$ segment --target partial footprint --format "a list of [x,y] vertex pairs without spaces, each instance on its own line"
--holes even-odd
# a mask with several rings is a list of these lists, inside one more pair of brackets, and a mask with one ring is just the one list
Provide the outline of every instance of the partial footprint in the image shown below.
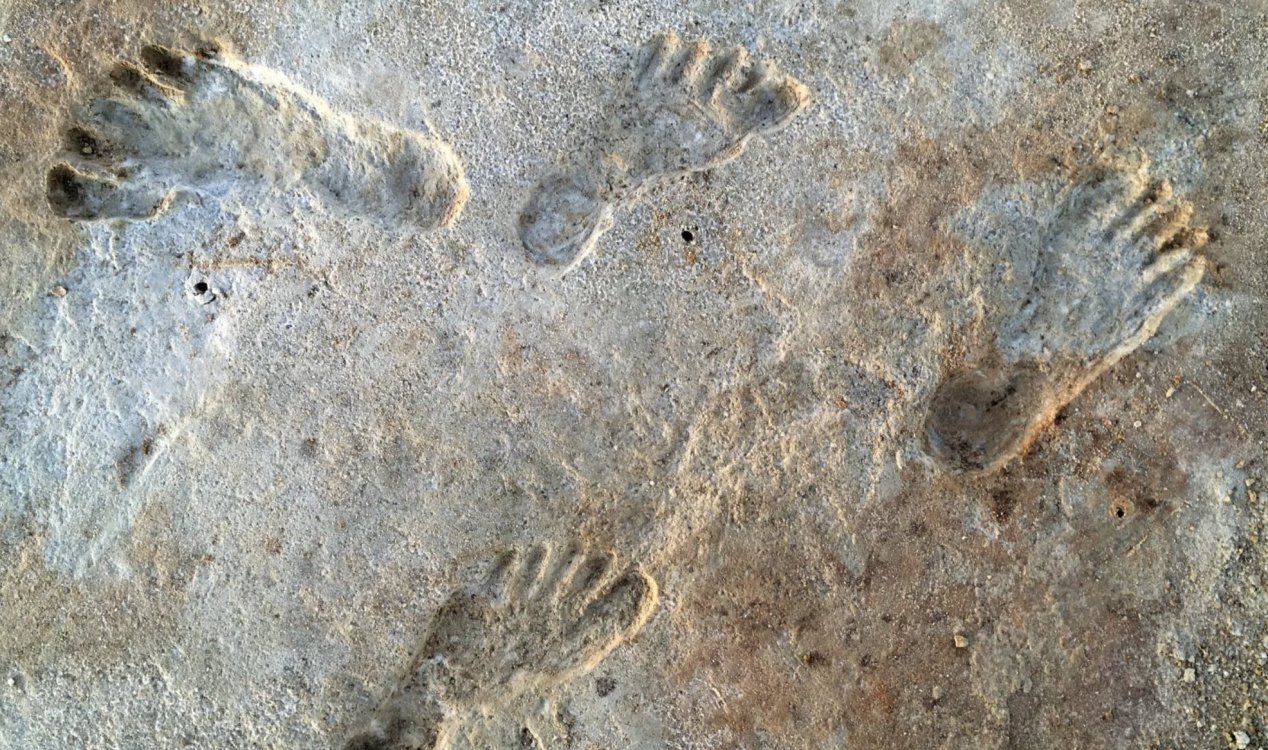
[[[488,580],[474,591],[456,591],[439,611],[413,657],[406,676],[378,710],[370,728],[347,743],[346,749],[450,748],[460,736],[471,740],[472,726],[491,713],[512,729],[513,740],[533,747],[537,735],[526,723],[525,710],[515,704],[522,695],[546,699],[552,691],[594,669],[608,654],[635,635],[649,619],[658,601],[657,587],[650,577],[635,569],[615,570],[612,556],[573,548],[540,547],[509,551],[495,563]],[[514,746],[488,737],[474,740],[477,746]]]
[[1169,182],[1151,180],[1145,159],[1135,163],[1109,162],[1067,192],[1032,253],[1034,271],[1029,290],[996,336],[997,355],[991,364],[956,373],[941,384],[933,398],[927,429],[931,448],[947,465],[960,470],[994,470],[1021,453],[1054,416],[1099,376],[1150,338],[1168,313],[1200,282],[1206,261],[1194,252],[1207,242],[1205,230],[1191,227],[1192,205],[1174,198]]
[[810,100],[806,87],[768,62],[751,60],[743,47],[714,52],[706,40],[685,43],[671,32],[654,39],[646,49],[631,93],[617,107],[609,121],[610,132],[596,140],[597,149],[567,173],[550,176],[538,187],[519,219],[520,237],[532,261],[570,269],[591,251],[599,236],[611,226],[613,210],[636,200],[658,180],[719,166],[741,154],[750,136],[773,133],[788,125]]
[[458,216],[469,194],[461,163],[447,144],[422,134],[333,111],[319,98],[296,87],[275,71],[247,64],[214,44],[192,52],[147,45],[142,51],[139,63],[119,62],[112,73],[113,93],[89,102],[65,136],[66,161],[53,167],[47,175],[47,198],[55,213],[74,220],[124,219],[141,220],[161,215],[176,192],[187,191],[223,198],[232,196],[247,206],[276,191],[308,190],[328,208],[346,215],[427,229],[448,225]]

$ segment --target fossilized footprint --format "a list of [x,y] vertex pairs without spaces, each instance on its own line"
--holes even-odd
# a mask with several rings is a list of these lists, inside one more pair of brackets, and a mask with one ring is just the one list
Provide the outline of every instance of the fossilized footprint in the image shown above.
[[[447,748],[466,741],[476,747],[536,747],[541,744],[519,700],[523,696],[547,697],[550,692],[592,670],[612,651],[639,631],[651,616],[659,596],[653,579],[635,568],[615,571],[612,556],[574,548],[535,547],[507,552],[496,562],[487,580],[474,591],[456,591],[439,610],[412,659],[406,675],[376,713],[369,729],[349,741],[344,750],[426,748]],[[489,737],[490,724],[500,727],[502,737]]]
[[782,130],[810,100],[806,87],[768,62],[752,60],[742,47],[715,53],[706,40],[686,43],[670,32],[653,40],[646,48],[632,90],[611,115],[608,133],[597,138],[594,152],[582,156],[572,170],[546,178],[531,197],[519,220],[520,238],[535,263],[571,268],[591,251],[599,236],[611,226],[613,210],[637,199],[658,180],[715,167],[740,155],[750,137]]
[[336,112],[316,96],[301,90],[274,71],[245,63],[216,44],[208,44],[191,53],[150,45],[142,50],[139,63],[120,61],[112,72],[113,93],[89,102],[66,133],[66,161],[53,167],[47,175],[47,197],[54,211],[72,220],[145,219],[162,214],[175,192],[190,191],[221,198],[234,194],[246,204],[257,202],[272,192],[306,189],[331,210],[394,225],[400,222],[423,229],[447,225],[455,219],[469,196],[462,165],[447,144],[423,134]]
[[996,338],[997,357],[992,365],[960,371],[943,382],[934,395],[928,425],[930,447],[946,464],[961,470],[994,470],[1022,452],[1053,416],[1110,367],[1151,338],[1166,315],[1199,283],[1205,268],[1204,258],[1194,254],[1207,240],[1206,230],[1191,227],[1192,205],[1174,198],[1169,182],[1151,180],[1147,161],[1107,163],[1065,193],[1062,205],[1033,250],[1034,271],[1029,290],[1018,309],[1007,318]]

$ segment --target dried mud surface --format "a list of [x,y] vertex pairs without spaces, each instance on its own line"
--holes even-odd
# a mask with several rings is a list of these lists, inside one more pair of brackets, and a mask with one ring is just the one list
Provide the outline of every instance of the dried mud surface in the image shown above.
[[1268,405],[1268,6],[1261,2],[927,2],[422,4],[395,0],[154,3],[14,1],[0,16],[0,748],[931,748],[1268,748]]

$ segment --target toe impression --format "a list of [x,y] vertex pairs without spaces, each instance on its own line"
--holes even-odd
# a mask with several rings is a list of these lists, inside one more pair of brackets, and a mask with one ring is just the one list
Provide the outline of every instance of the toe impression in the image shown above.
[[55,214],[68,219],[84,221],[118,218],[134,220],[147,219],[159,215],[165,208],[170,198],[124,188],[110,179],[80,172],[69,164],[61,163],[51,168],[46,177],[46,196],[49,204]]

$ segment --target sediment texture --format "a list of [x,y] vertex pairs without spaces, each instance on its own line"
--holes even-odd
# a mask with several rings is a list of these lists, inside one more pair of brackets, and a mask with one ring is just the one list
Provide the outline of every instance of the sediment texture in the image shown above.
[[1268,285],[1268,10],[1259,3],[865,2],[428,5],[387,0],[169,3],[17,0],[0,17],[0,748],[1039,748],[1268,747],[1268,501],[1263,499]]

